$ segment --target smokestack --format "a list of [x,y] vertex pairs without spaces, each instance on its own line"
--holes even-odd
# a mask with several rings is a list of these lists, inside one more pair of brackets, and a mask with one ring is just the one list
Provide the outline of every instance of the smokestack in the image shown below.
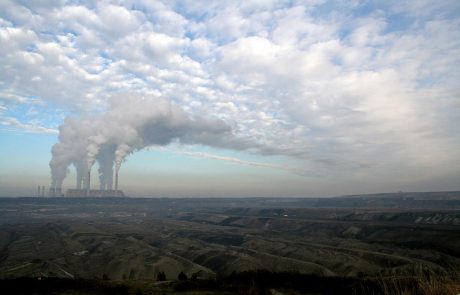
[[61,197],[62,195],[62,189],[63,188],[59,187],[57,189],[56,187],[56,192],[55,193],[57,197]]
[[89,195],[90,187],[91,174],[91,170],[89,169],[88,168],[87,178],[86,185],[87,195]]
[[81,174],[77,172],[76,185],[76,189],[80,190],[82,187],[82,179]]
[[55,188],[51,187],[49,191],[49,196],[51,197],[55,197]]
[[41,197],[45,197],[45,186],[42,186],[41,191]]
[[115,173],[115,185],[114,189],[116,193],[118,190],[118,168]]

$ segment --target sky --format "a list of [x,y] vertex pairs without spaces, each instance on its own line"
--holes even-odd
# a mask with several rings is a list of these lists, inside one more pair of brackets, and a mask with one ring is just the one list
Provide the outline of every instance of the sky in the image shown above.
[[[128,142],[129,150],[120,169],[120,187],[129,196],[177,197],[309,197],[382,192],[460,190],[460,4],[458,0],[374,1],[261,1],[55,1],[51,0],[19,1],[0,0],[0,196],[26,196],[34,194],[38,185],[49,187],[52,182],[50,164],[53,144],[67,140],[68,145],[82,144],[89,154],[90,143],[109,143],[116,148],[126,140],[119,135],[128,129],[138,137]],[[76,169],[70,164],[65,170],[64,189],[75,187]],[[98,186],[97,160],[92,171],[91,185]],[[73,154],[84,161],[87,155]],[[74,135],[65,139],[64,131]],[[159,131],[166,139],[158,140]]]

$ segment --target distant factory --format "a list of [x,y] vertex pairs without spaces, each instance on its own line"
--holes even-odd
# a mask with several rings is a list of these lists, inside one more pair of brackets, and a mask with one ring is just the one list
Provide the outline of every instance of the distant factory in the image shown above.
[[[91,174],[89,169],[84,183],[86,187],[82,188],[82,183],[81,179],[77,179],[77,184],[75,189],[68,189],[64,195],[61,187],[50,187],[48,195],[50,197],[124,197],[125,195],[123,191],[118,189],[118,171],[116,171],[115,176],[115,185],[113,189],[111,184],[107,185],[100,183],[100,189],[91,189]],[[37,196],[44,197],[45,193],[45,187],[38,186],[37,192]]]
[[125,196],[122,190],[92,190],[72,189],[68,189],[66,192],[65,196],[68,197],[123,197]]
[[39,185],[37,189],[37,193],[36,196],[39,197],[44,197],[45,195],[45,186],[41,186]]

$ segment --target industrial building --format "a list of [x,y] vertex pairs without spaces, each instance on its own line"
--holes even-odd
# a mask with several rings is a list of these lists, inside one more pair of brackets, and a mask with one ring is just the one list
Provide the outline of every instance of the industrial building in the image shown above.
[[92,190],[72,189],[68,189],[66,192],[65,196],[68,197],[123,197],[125,196],[122,190]]
[[[101,186],[101,189],[91,189],[91,185],[90,181],[91,177],[90,169],[87,174],[87,178],[85,180],[85,187],[83,190],[81,187],[81,181],[77,180],[77,189],[68,189],[64,195],[62,188],[58,187],[51,187],[49,191],[49,196],[52,197],[124,197],[125,195],[123,191],[118,189],[118,171],[116,171],[115,176],[115,185],[114,190],[110,187],[105,188]],[[42,192],[44,196],[44,186]],[[41,190],[38,187],[37,191]]]

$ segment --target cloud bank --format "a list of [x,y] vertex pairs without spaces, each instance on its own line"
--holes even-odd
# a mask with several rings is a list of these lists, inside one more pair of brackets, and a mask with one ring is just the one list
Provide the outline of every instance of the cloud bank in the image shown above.
[[[361,180],[390,184],[394,182],[423,183],[432,178],[458,179],[460,152],[460,87],[460,6],[458,1],[314,1],[127,1],[120,3],[105,1],[40,1],[35,3],[2,1],[0,6],[0,112],[4,124],[25,129],[42,124],[44,133],[55,129],[68,114],[90,118],[89,114],[110,111],[116,104],[129,110],[131,105],[111,99],[121,93],[139,93],[144,96],[165,97],[191,118],[218,118],[225,121],[238,141],[222,141],[222,137],[211,138],[199,137],[200,123],[195,121],[195,127],[166,128],[173,136],[159,137],[158,145],[177,137],[184,142],[208,144],[223,148],[245,150],[265,155],[282,155],[293,159],[306,174],[310,171],[342,183],[349,181],[360,185]],[[117,135],[107,138],[89,131],[88,138],[80,152],[88,156],[88,146],[96,156],[107,142],[120,147],[119,155],[124,153]],[[107,159],[95,159],[103,163],[116,156],[117,147]],[[133,136],[129,130],[116,130],[127,137]],[[126,148],[127,152],[144,144],[135,144]],[[70,118],[63,126],[72,124]]]

